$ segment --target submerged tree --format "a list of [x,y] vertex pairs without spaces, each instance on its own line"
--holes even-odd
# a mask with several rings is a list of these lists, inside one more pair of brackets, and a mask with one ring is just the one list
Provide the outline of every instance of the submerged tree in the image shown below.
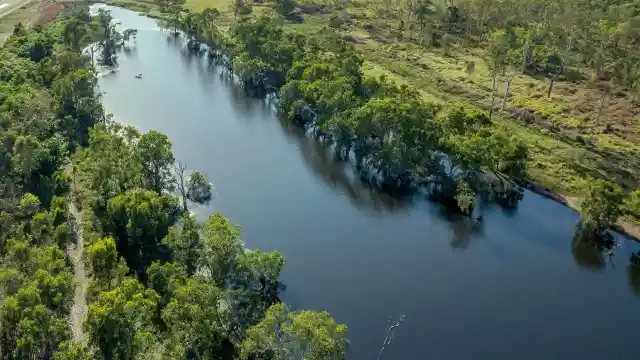
[[101,62],[107,66],[115,66],[117,63],[117,49],[119,48],[122,35],[117,31],[115,22],[113,20],[110,11],[102,8],[98,10],[98,21],[99,27],[98,42],[98,46],[101,52]]
[[455,197],[459,208],[463,213],[470,215],[473,211],[476,204],[476,194],[473,190],[468,183],[460,179],[458,185],[457,193]]
[[137,35],[137,29],[130,28],[125,30],[124,30],[122,34],[122,41],[121,45],[123,48],[126,44],[126,42],[130,41],[135,40],[135,39]]
[[201,205],[207,204],[211,201],[213,186],[204,174],[198,171],[187,173],[187,165],[179,160],[174,163],[174,173],[176,186],[178,194],[181,198],[184,212],[188,211],[188,204],[189,202]]
[[592,183],[589,191],[581,207],[580,213],[581,217],[581,224],[584,229],[595,235],[600,235],[616,222],[621,213],[621,206],[624,196],[620,188],[613,184],[602,180],[599,180]]

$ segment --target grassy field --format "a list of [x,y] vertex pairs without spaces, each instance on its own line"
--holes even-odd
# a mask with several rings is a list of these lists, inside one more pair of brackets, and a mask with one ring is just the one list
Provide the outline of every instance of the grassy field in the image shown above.
[[12,34],[15,25],[20,22],[27,27],[46,23],[53,20],[59,15],[64,13],[73,6],[74,0],[33,0],[25,2],[21,7],[15,9],[5,16],[0,17],[0,45]]
[[[548,79],[521,75],[512,80],[510,101],[505,111],[499,111],[494,118],[497,124],[526,141],[531,149],[532,159],[528,170],[532,180],[542,186],[566,195],[576,207],[591,178],[613,180],[628,190],[640,188],[640,111],[627,92],[615,88],[607,99],[600,120],[596,120],[604,85],[585,73],[580,82],[556,81],[551,97],[547,98]],[[399,30],[399,17],[382,8],[382,0],[360,0],[348,2],[346,6],[337,6],[335,0],[299,0],[299,16],[305,20],[301,23],[288,23],[289,29],[312,34],[328,25],[332,15],[341,19],[342,24],[336,30],[357,47],[365,59],[365,68],[368,74],[375,76],[383,75],[400,83],[412,85],[420,90],[426,100],[441,104],[445,108],[458,107],[487,109],[490,101],[491,80],[483,60],[484,52],[481,46],[464,46],[455,43],[447,54],[440,48],[429,48],[420,44],[419,34],[406,30],[402,34]],[[208,7],[217,8],[222,14],[220,23],[233,24],[232,0],[186,0],[186,9],[201,10]],[[270,4],[252,3],[253,16],[271,12]],[[135,0],[114,0],[119,3],[126,2],[143,6],[152,13],[156,11],[151,2]],[[502,100],[505,85],[503,80],[499,86],[498,103]],[[471,62],[476,66],[472,74],[465,71]]]
[[33,2],[22,6],[16,9],[9,14],[0,18],[0,44],[2,44],[6,38],[12,34],[15,24],[19,22],[26,22],[37,5],[35,2]]

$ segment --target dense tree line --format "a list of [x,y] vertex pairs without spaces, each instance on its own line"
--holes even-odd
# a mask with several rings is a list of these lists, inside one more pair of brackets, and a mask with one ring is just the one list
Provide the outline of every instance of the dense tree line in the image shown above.
[[431,195],[466,213],[472,212],[478,194],[509,206],[516,206],[522,192],[514,180],[524,179],[528,150],[522,142],[494,126],[486,116],[461,109],[445,113],[437,106],[423,101],[418,92],[406,86],[399,87],[383,78],[375,79],[364,76],[362,67],[363,61],[352,46],[330,31],[309,38],[299,33],[285,31],[277,19],[266,17],[238,22],[227,34],[219,29],[210,15],[217,11],[208,9],[200,13],[187,13],[182,24],[190,43],[201,42],[209,46],[209,55],[236,77],[249,92],[260,96],[273,94],[278,97],[281,113],[295,123],[304,127],[333,148],[340,157],[354,161],[362,179],[387,191],[400,192],[426,187]]
[[[192,206],[210,202],[212,186],[204,175],[175,160],[167,136],[154,131],[141,134],[134,128],[122,126],[106,117],[102,108],[91,58],[80,51],[92,41],[109,41],[104,32],[113,29],[109,13],[103,11],[93,20],[84,9],[73,17],[29,30],[19,26],[0,52],[0,124],[2,128],[0,210],[0,359],[201,359],[230,358],[253,359],[343,359],[347,348],[346,327],[337,323],[325,312],[291,311],[278,300],[283,286],[278,279],[285,261],[279,253],[245,249],[238,228],[217,212],[201,223],[189,211]],[[84,263],[91,280],[86,295],[89,309],[84,324],[87,344],[72,342],[69,320],[75,286],[73,269],[64,249],[77,238],[73,225],[80,222],[86,247]],[[101,58],[113,58],[118,46],[106,44],[110,51],[102,50]],[[81,208],[81,218],[75,219],[69,209],[71,201]],[[112,39],[122,39],[112,31]]]

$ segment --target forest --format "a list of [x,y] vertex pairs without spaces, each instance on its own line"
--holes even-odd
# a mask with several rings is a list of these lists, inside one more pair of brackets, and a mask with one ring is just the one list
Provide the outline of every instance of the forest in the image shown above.
[[[104,113],[90,55],[96,49],[102,63],[117,61],[117,47],[126,46],[126,37],[136,33],[115,31],[109,12],[102,11],[92,19],[86,6],[79,6],[54,22],[28,29],[19,24],[0,51],[0,124],[2,128],[0,220],[0,359],[236,359],[343,359],[347,348],[346,326],[335,322],[325,311],[292,311],[278,300],[284,285],[278,279],[285,260],[279,253],[245,249],[237,226],[216,212],[201,223],[191,214],[192,207],[210,202],[212,186],[205,175],[174,158],[168,137],[153,131],[142,134],[134,128],[120,125]],[[80,278],[69,251],[80,242],[86,247],[79,267],[85,269],[89,279]],[[86,280],[86,292],[76,295],[76,287]],[[80,50],[90,44],[94,44],[85,54]]]

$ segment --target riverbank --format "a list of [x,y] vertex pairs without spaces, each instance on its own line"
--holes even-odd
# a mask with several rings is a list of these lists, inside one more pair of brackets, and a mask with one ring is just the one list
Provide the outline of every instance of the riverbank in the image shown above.
[[[583,198],[567,196],[557,192],[555,192],[538,184],[531,182],[527,184],[527,189],[548,199],[565,206],[573,210],[578,214],[580,211],[580,205],[583,200]],[[629,239],[640,242],[640,226],[631,221],[627,221],[621,218],[611,229],[623,235]]]

